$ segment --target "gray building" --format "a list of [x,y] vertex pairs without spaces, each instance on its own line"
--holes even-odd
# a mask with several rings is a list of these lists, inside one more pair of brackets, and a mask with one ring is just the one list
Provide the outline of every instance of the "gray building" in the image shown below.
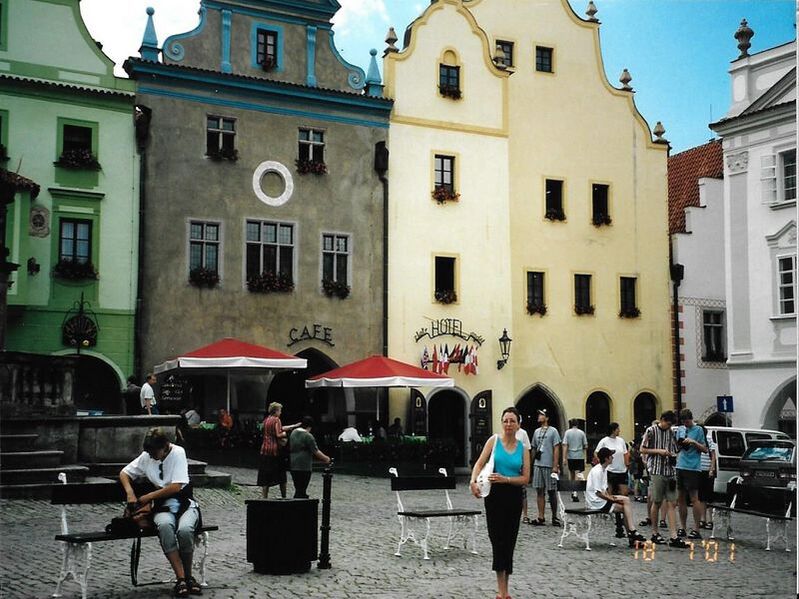
[[[308,371],[234,380],[232,407],[244,414],[261,414],[268,400],[284,402],[284,421],[309,411],[330,432],[374,410],[374,397],[335,396],[323,390],[318,397],[306,396],[302,381],[308,376],[384,350],[384,188],[374,157],[384,151],[392,102],[384,98],[374,55],[368,74],[343,60],[335,48],[330,20],[340,6],[336,0],[202,0],[196,29],[167,38],[159,50],[151,13],[138,58],[129,58],[124,67],[137,84],[138,127],[143,185],[139,335],[142,368],[146,370],[167,359],[228,336],[308,358]],[[207,420],[224,404],[224,378],[193,377],[183,385],[183,401],[199,403]]]

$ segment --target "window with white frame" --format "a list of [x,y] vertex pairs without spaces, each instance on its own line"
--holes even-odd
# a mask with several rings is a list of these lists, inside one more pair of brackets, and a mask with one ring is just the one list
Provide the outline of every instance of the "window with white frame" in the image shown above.
[[324,135],[324,131],[315,129],[304,128],[299,129],[298,154],[298,159],[302,162],[324,163],[324,150],[325,146]]
[[329,281],[344,284],[348,284],[348,280],[350,255],[350,240],[348,235],[334,234],[322,234],[322,277],[323,281]]
[[792,315],[796,313],[796,255],[777,256],[777,277],[778,299],[778,315]]
[[202,268],[215,273],[219,273],[219,259],[220,227],[220,223],[190,220],[189,243],[189,270],[193,271],[197,269]]
[[237,152],[235,148],[235,119],[218,116],[209,115],[207,118],[206,141],[206,155],[213,158],[237,159]]
[[294,224],[268,221],[246,220],[246,275],[247,279],[266,273],[287,277],[291,282],[295,281],[293,268],[294,262],[295,237]]
[[706,362],[724,362],[726,359],[724,348],[724,340],[725,336],[724,327],[724,312],[720,310],[703,310],[702,315],[703,325],[702,346],[702,360]]
[[779,204],[796,201],[796,148],[785,151],[761,156],[760,182],[761,186],[761,199],[764,204]]

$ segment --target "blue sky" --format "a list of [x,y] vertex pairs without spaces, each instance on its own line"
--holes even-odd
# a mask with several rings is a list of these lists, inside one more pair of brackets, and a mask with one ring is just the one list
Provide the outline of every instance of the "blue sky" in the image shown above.
[[[729,63],[739,54],[733,36],[742,18],[746,18],[755,32],[750,53],[791,41],[795,37],[795,0],[594,0],[598,9],[604,63],[610,82],[617,85],[619,73],[626,67],[632,75],[637,107],[651,125],[662,120],[675,152],[701,144],[713,136],[706,124],[725,116],[730,100]],[[81,0],[81,10],[89,30],[119,66],[127,56],[137,54],[146,21],[145,7],[155,7],[155,24],[160,43],[169,35],[192,29],[197,22],[198,0]],[[336,43],[344,58],[367,69],[370,48],[382,49],[389,24],[394,26],[400,39],[407,25],[425,9],[429,0],[339,0],[343,7],[335,19]],[[588,0],[569,0],[576,12],[583,15]],[[549,2],[558,0],[527,0],[531,2]]]

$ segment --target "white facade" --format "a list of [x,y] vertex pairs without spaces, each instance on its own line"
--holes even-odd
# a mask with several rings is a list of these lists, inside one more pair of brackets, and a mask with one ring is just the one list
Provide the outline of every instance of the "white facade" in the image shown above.
[[724,257],[729,385],[735,408],[732,421],[735,426],[777,428],[785,405],[793,409],[796,393],[796,133],[796,46],[793,42],[733,61],[731,69],[733,103],[727,117],[710,126],[723,138],[724,162]]
[[[726,362],[726,328],[724,214],[723,179],[701,178],[699,182],[699,207],[691,206],[685,209],[686,232],[674,234],[672,238],[673,261],[684,266],[684,278],[679,288],[680,321],[684,324],[681,330],[681,382],[683,389],[683,405],[691,409],[697,419],[702,422],[716,411],[716,396],[729,394],[729,380]],[[711,337],[717,321],[720,329],[721,345],[716,349]],[[714,349],[720,350],[714,356]]]

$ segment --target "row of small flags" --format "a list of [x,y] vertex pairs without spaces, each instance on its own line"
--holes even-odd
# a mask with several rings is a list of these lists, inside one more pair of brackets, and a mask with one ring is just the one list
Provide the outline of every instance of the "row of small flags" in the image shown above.
[[476,376],[479,372],[478,363],[478,346],[462,346],[458,344],[450,351],[447,345],[436,347],[435,343],[432,347],[432,355],[427,346],[424,346],[421,357],[421,367],[437,374],[448,374],[450,365],[457,364],[458,372],[462,372],[467,375],[471,374]]

